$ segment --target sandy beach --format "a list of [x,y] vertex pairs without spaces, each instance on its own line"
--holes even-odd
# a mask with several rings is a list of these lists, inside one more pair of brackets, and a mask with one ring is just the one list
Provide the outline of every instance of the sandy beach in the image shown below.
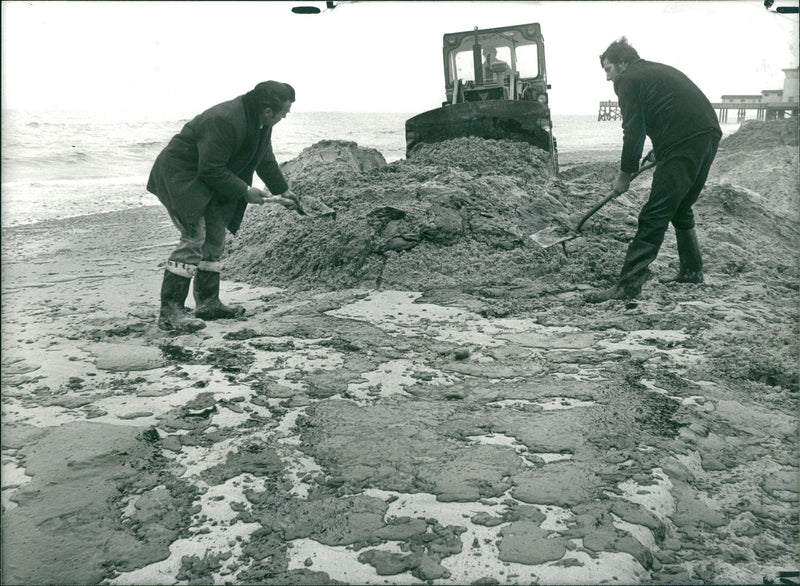
[[[232,241],[222,299],[246,307],[245,319],[213,321],[194,335],[174,336],[155,328],[163,261],[178,238],[162,207],[153,206],[3,229],[2,248],[2,515],[4,584],[299,584],[762,583],[798,569],[798,230],[797,143],[772,127],[753,125],[721,150],[698,209],[698,230],[706,259],[706,282],[700,286],[658,283],[678,263],[673,234],[669,234],[640,300],[587,306],[580,295],[613,279],[649,183],[649,175],[597,215],[586,235],[561,248],[538,251],[526,236],[543,221],[572,218],[607,189],[616,165],[614,152],[604,161],[565,166],[559,179],[524,178],[512,164],[492,175],[454,160],[445,174],[428,161],[341,173],[317,166],[312,155],[294,163],[296,185],[321,192],[339,213],[339,232],[322,220],[287,219],[285,209],[251,209],[241,234]],[[418,181],[436,195],[455,188],[470,203],[463,183],[482,180],[483,219],[456,225],[450,192],[431,205],[413,185],[399,196],[392,181]],[[364,225],[374,228],[369,258],[350,271],[352,239],[339,245],[336,236]],[[493,203],[491,187],[517,202],[506,211]],[[388,220],[377,227],[369,209],[380,209]],[[384,196],[406,215],[390,215]]]

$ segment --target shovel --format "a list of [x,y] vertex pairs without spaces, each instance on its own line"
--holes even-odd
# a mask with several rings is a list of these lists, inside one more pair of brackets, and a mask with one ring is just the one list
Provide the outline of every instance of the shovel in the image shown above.
[[[550,226],[538,231],[530,236],[533,240],[543,248],[548,248],[557,244],[566,242],[577,238],[581,235],[580,231],[584,223],[607,203],[619,195],[615,190],[610,193],[585,214],[576,225],[575,229],[564,233],[564,229],[560,226]],[[643,172],[655,166],[654,162],[642,166],[631,176],[631,180]]]
[[293,194],[292,200],[296,203],[297,208],[297,212],[301,215],[313,217],[336,217],[336,211],[325,204],[319,197],[311,195]]

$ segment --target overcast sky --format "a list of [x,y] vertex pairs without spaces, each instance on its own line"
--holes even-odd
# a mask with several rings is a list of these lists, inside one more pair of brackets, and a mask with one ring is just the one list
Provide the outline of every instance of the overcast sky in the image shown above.
[[[274,79],[294,85],[298,96],[293,111],[355,111],[419,112],[440,106],[444,96],[441,48],[443,33],[535,22],[540,22],[545,40],[551,106],[555,114],[595,113],[600,100],[615,98],[597,59],[610,42],[624,34],[643,58],[670,64],[687,73],[714,102],[724,94],[758,94],[764,89],[782,89],[785,69],[798,66],[798,16],[767,11],[762,0],[693,1],[471,2],[464,1],[410,2],[344,2],[315,16],[291,13],[292,5],[315,5],[324,8],[325,2],[35,2],[7,1],[2,3],[2,104],[4,108],[47,110],[126,110],[145,114],[168,113],[192,114],[251,89],[259,80]],[[793,4],[777,0],[775,6]]]

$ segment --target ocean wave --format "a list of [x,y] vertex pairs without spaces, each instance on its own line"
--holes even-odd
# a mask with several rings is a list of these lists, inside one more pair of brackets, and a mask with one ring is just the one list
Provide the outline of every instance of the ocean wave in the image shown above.
[[86,165],[90,161],[113,161],[118,155],[112,152],[100,153],[92,152],[84,150],[60,150],[56,151],[52,148],[49,152],[43,149],[39,152],[35,152],[30,154],[19,152],[12,156],[2,158],[5,165],[22,167],[29,166],[35,168],[51,168],[56,169],[60,166]]
[[17,181],[3,182],[2,186],[7,188],[18,187],[39,187],[56,186],[67,187],[83,185],[130,185],[139,184],[144,185],[147,181],[147,176],[110,177],[81,178],[77,179],[60,179],[25,181]]
[[153,141],[146,141],[133,143],[129,145],[129,148],[142,149],[148,149],[156,147],[164,147],[167,143],[162,140],[155,140]]

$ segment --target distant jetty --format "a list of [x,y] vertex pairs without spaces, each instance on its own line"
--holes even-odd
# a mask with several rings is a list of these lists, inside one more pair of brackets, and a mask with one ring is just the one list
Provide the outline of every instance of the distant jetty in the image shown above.
[[[742,99],[738,96],[723,96],[723,102],[711,103],[718,112],[719,121],[723,123],[728,122],[729,110],[736,110],[736,122],[742,122],[746,117],[748,111],[756,110],[756,120],[772,120],[790,117],[795,117],[799,115],[800,106],[797,102],[791,103],[767,103],[751,101],[752,97]],[[622,120],[618,102],[614,101],[602,101],[599,105],[597,121]],[[726,97],[741,100],[739,101],[725,101]]]
[[[764,90],[759,94],[733,95],[721,95],[721,102],[711,103],[718,112],[719,121],[723,123],[728,122],[729,110],[736,110],[736,122],[743,122],[747,116],[747,112],[755,110],[757,120],[772,120],[790,117],[797,117],[800,113],[800,100],[798,88],[798,76],[799,68],[783,69],[785,76],[783,89],[769,90]],[[600,101],[597,121],[621,120],[621,114],[618,101]]]

